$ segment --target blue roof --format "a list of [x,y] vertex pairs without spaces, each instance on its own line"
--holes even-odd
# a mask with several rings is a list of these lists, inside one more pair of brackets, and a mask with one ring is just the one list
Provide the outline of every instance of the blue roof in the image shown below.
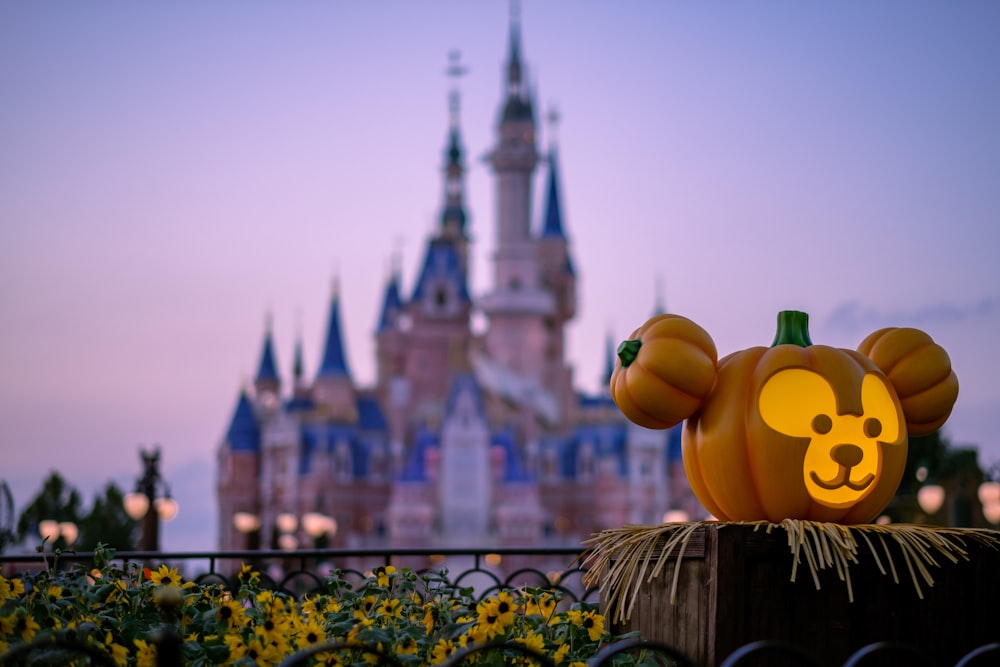
[[256,418],[253,407],[245,391],[241,391],[233,417],[226,435],[226,439],[231,451],[252,452],[257,453],[260,448],[260,436]]
[[396,326],[398,315],[402,312],[403,305],[400,293],[398,275],[394,272],[386,288],[380,317],[377,330],[379,332]]
[[269,326],[265,336],[260,362],[255,380],[257,381],[268,380],[279,380],[272,340],[272,335]]
[[433,240],[429,243],[420,275],[412,296],[412,301],[419,301],[425,298],[432,284],[441,282],[454,284],[458,291],[458,296],[461,302],[470,302],[470,296],[467,288],[465,272],[462,267],[457,247],[452,240],[439,238]]
[[[551,148],[549,158],[549,173],[545,214],[541,237],[557,237],[561,238],[565,236],[563,227],[558,184],[556,149]],[[572,272],[571,262],[567,268]]]
[[349,375],[343,345],[339,314],[339,292],[335,289],[331,299],[329,321],[326,342],[318,376],[343,375]]

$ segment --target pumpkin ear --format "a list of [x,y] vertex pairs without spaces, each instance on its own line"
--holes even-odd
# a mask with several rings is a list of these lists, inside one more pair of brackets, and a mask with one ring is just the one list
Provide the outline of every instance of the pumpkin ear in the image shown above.
[[877,436],[878,441],[886,443],[895,443],[900,437],[900,420],[896,401],[887,387],[887,379],[875,373],[868,373],[863,377],[861,395],[864,414],[866,418],[872,417],[878,420],[880,427],[880,432]]
[[814,371],[800,368],[789,368],[777,372],[766,381],[759,394],[758,409],[765,423],[774,430],[793,437],[811,437],[816,434],[816,427],[822,432],[824,420],[832,427],[832,420],[837,414],[836,394],[827,379]]

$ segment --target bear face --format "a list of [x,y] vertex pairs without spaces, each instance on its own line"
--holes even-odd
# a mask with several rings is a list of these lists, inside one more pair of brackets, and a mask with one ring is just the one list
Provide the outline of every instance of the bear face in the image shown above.
[[831,508],[851,507],[869,494],[882,473],[884,446],[900,446],[902,428],[895,400],[882,375],[873,373],[863,375],[861,390],[862,414],[845,413],[839,409],[836,390],[824,376],[814,371],[802,368],[786,368],[772,375],[764,384],[759,394],[758,407],[761,418],[772,429],[784,435],[809,439],[802,462],[802,479],[809,496],[818,503]]

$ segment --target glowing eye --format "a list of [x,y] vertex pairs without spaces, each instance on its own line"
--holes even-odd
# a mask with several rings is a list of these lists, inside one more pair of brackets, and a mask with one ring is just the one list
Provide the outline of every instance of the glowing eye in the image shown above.
[[830,432],[833,426],[832,418],[825,414],[818,414],[812,421],[811,427],[817,434],[824,435]]
[[882,424],[877,418],[867,418],[863,425],[863,430],[866,436],[870,438],[876,438],[882,433]]

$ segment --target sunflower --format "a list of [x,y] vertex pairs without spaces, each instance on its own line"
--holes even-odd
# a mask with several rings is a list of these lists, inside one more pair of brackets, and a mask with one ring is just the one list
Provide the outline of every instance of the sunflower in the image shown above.
[[160,586],[165,585],[178,585],[182,583],[182,579],[177,568],[169,568],[165,563],[157,569],[150,572],[149,577],[153,583]]
[[432,647],[430,658],[431,664],[441,664],[451,656],[456,650],[456,646],[453,641],[446,639],[441,639]]
[[489,640],[504,633],[505,627],[502,622],[500,613],[497,608],[498,602],[494,597],[480,602],[477,606],[477,624],[481,631]]

